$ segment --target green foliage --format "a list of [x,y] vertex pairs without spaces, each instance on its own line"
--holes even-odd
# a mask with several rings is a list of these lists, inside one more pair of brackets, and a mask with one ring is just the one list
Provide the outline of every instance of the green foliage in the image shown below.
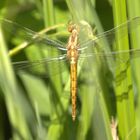
[[[55,61],[58,56],[63,56],[65,51],[57,49],[49,44],[45,44],[47,38],[57,40],[60,45],[66,46],[69,35],[67,28],[68,22],[72,21],[79,25],[80,29],[79,40],[79,45],[92,38],[96,38],[94,32],[101,33],[130,19],[139,15],[140,4],[138,0],[132,3],[132,1],[118,0],[107,1],[103,0],[65,0],[44,0],[40,1],[36,0],[3,0],[0,6],[0,111],[0,140],[8,139],[17,140],[21,139],[26,140],[85,140],[114,140],[111,136],[119,137],[119,140],[135,140],[140,138],[139,128],[140,118],[139,108],[140,104],[139,91],[139,57],[131,57],[132,54],[127,53],[116,55],[110,54],[109,58],[104,55],[95,55],[98,54],[107,53],[117,51],[122,51],[132,49],[137,49],[140,44],[139,39],[139,26],[135,26],[133,34],[127,27],[123,31],[123,37],[121,31],[102,38],[94,44],[90,44],[84,53],[94,53],[95,57],[87,57],[79,60],[78,65],[78,72],[77,77],[78,81],[77,94],[77,117],[74,123],[72,120],[71,114],[70,91],[70,82],[69,63],[63,60]],[[118,132],[112,134],[113,130]],[[22,63],[16,63],[22,61]]]

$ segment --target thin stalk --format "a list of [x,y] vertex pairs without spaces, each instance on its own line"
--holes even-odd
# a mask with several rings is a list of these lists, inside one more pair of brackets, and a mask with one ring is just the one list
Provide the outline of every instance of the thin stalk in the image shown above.
[[57,24],[59,25],[55,25],[44,29],[38,32],[34,35],[32,37],[30,41],[26,41],[14,48],[9,51],[9,55],[10,57],[15,55],[19,53],[21,51],[29,46],[33,43],[35,43],[33,42],[41,36],[50,31],[58,28],[59,27],[64,27],[64,24]]

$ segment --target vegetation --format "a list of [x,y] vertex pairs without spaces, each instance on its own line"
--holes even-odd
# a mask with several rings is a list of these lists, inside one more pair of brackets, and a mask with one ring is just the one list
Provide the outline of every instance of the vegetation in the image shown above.
[[[57,56],[64,56],[65,50],[60,50],[48,43],[47,38],[57,40],[59,44],[65,47],[70,34],[67,30],[68,21],[72,21],[78,25],[80,30],[79,39],[79,46],[84,42],[92,38],[96,39],[95,34],[99,34],[118,25],[125,22],[130,19],[140,16],[140,5],[138,0],[133,1],[131,0],[80,0],[44,0],[40,1],[26,0],[3,0],[0,4],[0,125],[0,140],[75,140],[115,140],[115,138],[121,140],[135,140],[140,139],[139,127],[140,119],[140,105],[139,90],[140,85],[139,70],[139,50],[140,40],[139,42],[140,19],[136,18],[129,21],[132,23],[118,31],[101,38],[99,42],[86,44],[88,48],[84,50],[84,53],[94,53],[94,57],[84,57],[78,61],[78,72],[77,77],[78,81],[77,110],[77,117],[75,121],[72,121],[71,113],[70,90],[70,81],[69,62],[65,61],[56,61]],[[111,54],[106,57],[106,55],[102,55],[103,52]],[[110,53],[115,51],[127,53]],[[128,53],[130,49],[132,53]],[[23,63],[17,63],[21,61]]]

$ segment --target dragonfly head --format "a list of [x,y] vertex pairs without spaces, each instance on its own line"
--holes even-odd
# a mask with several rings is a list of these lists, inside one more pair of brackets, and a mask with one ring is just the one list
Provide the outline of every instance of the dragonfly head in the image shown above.
[[71,21],[68,23],[68,31],[71,32],[74,30],[80,31],[79,30],[78,26]]

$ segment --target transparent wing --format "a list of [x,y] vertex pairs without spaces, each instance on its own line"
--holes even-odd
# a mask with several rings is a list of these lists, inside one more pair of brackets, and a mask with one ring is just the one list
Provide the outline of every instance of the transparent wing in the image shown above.
[[[127,31],[129,34],[133,32],[138,28],[136,27],[140,27],[140,17],[136,17],[132,19],[131,19],[124,23],[114,28],[103,33],[96,36],[91,37],[91,39],[89,39],[86,41],[80,43],[79,46],[79,50],[82,50],[87,49],[93,47],[95,47],[95,45],[101,42],[105,39],[107,40],[109,45],[113,45],[112,44],[115,40],[116,38],[114,37],[118,34],[120,35],[116,37],[119,37],[116,39],[120,39],[126,36],[124,35],[127,35]],[[98,46],[98,48],[103,48],[103,46]]]
[[12,64],[16,71],[25,71],[37,76],[44,78],[49,78],[51,76],[55,76],[53,75],[59,74],[67,69],[67,60],[66,55],[62,55],[58,57],[46,58],[38,60],[31,61],[27,60],[24,61],[12,62]]
[[[7,38],[14,39],[11,41],[15,41],[20,47],[18,48],[25,48],[25,47],[30,45],[30,46],[27,51],[25,50],[26,53],[22,54],[18,52],[15,58],[15,61],[17,62],[12,62],[13,66],[14,66],[15,70],[26,71],[32,74],[38,75],[38,76],[47,78],[48,77],[51,75],[52,76],[59,73],[58,70],[60,67],[62,71],[64,71],[66,62],[66,55],[65,57],[66,49],[64,43],[60,41],[48,38],[48,35],[44,34],[48,31],[46,30],[44,30],[40,32],[35,32],[31,30],[16,23],[6,19],[0,19],[0,21],[2,24],[2,28]],[[20,50],[15,47],[15,49],[11,49],[10,52],[11,55],[14,51],[18,50]],[[18,58],[18,57],[23,60],[24,61],[19,61]],[[54,70],[49,70],[49,69],[53,69]],[[26,57],[28,58],[26,61]]]
[[106,57],[107,58],[111,57],[115,59],[118,59],[119,61],[119,59],[123,61],[123,58],[125,58],[125,56],[128,56],[132,59],[139,57],[140,57],[140,49],[131,49],[129,50],[117,51],[105,53],[103,52],[88,53],[81,53],[79,57],[79,59],[88,58],[94,58],[98,57],[105,58]]
[[13,36],[17,36],[19,35],[23,40],[28,41],[29,44],[36,43],[41,43],[51,46],[55,47],[61,50],[66,50],[65,45],[63,42],[56,40],[55,40],[48,38],[49,37],[45,34],[45,30],[44,32],[35,32],[31,30],[16,23],[6,19],[0,19],[1,24],[2,22],[2,27],[4,31],[5,32],[9,34],[13,37]]
[[108,63],[106,62],[113,60],[113,63],[111,63],[111,67],[115,67],[113,66],[117,67],[124,63],[127,63],[128,61],[132,61],[133,59],[140,58],[140,49],[132,49],[128,50],[120,51],[109,52],[107,53],[103,52],[99,52],[95,51],[94,53],[81,53],[79,57],[79,60],[82,59],[80,60],[84,59],[86,60],[87,58],[87,61],[93,61],[98,62],[96,61],[101,61],[102,65],[103,63],[106,64]]

